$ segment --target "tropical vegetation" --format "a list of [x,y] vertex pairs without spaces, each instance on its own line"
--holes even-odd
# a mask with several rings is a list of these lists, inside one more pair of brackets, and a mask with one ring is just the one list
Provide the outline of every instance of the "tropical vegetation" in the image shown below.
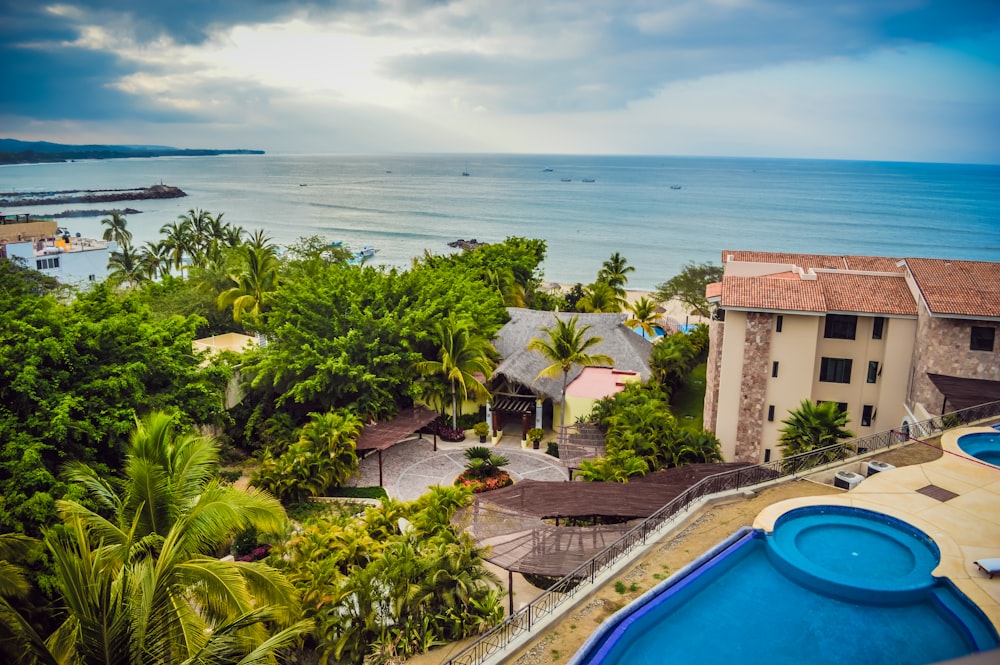
[[704,317],[710,317],[709,305],[705,294],[707,285],[713,283],[721,281],[723,273],[723,267],[710,263],[686,263],[680,273],[667,281],[657,285],[655,297],[658,301],[663,302],[675,299],[686,305],[691,313]]
[[474,446],[467,449],[464,454],[467,460],[465,469],[455,481],[455,485],[469,487],[474,493],[478,493],[504,487],[514,483],[508,472],[501,467],[509,463],[509,459],[483,446]]
[[796,409],[790,412],[788,418],[781,420],[784,426],[779,431],[779,445],[785,458],[819,449],[829,449],[822,453],[822,461],[831,461],[844,455],[844,451],[832,446],[840,442],[855,437],[854,433],[846,428],[849,418],[847,412],[841,410],[836,402],[823,402],[815,403],[805,398]]

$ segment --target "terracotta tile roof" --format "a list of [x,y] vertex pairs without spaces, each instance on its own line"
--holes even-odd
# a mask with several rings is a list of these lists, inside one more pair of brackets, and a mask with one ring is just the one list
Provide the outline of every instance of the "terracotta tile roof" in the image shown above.
[[1000,262],[953,261],[931,259],[907,258],[906,263],[932,314],[962,316],[1000,317]]
[[818,280],[796,280],[776,279],[768,276],[760,277],[733,276],[724,278],[722,285],[722,294],[721,303],[722,308],[731,307],[767,310],[815,312],[820,313],[827,311],[821,285]]
[[830,268],[854,270],[873,272],[889,272],[902,273],[904,269],[896,265],[901,259],[891,257],[873,256],[849,256],[748,251],[735,251],[725,250],[723,254],[723,264],[730,256],[737,261],[756,263],[783,263],[796,265],[806,270],[810,268]]
[[722,254],[723,266],[731,256],[734,261],[757,263],[777,263],[792,264],[807,269],[833,267],[846,270],[847,266],[843,257],[825,255],[750,251],[738,250],[734,251],[724,250]]
[[818,280],[821,284],[826,306],[826,311],[907,316],[917,316],[916,304],[902,274],[897,276],[866,275],[847,273],[818,273]]
[[855,270],[871,272],[877,272],[904,273],[904,268],[896,265],[901,261],[897,258],[874,256],[845,256],[844,258],[850,270]]
[[705,295],[707,299],[715,298],[721,296],[722,290],[722,282],[709,283],[711,284],[706,285],[706,291]]

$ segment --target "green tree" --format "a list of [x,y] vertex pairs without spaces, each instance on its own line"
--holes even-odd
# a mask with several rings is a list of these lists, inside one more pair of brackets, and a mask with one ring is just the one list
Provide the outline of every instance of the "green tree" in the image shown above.
[[650,359],[650,365],[653,378],[670,392],[673,393],[685,383],[691,370],[698,360],[696,351],[688,335],[681,333],[676,333],[662,338],[653,347]]
[[120,469],[123,452],[137,415],[161,408],[177,412],[187,422],[221,425],[226,421],[221,398],[230,371],[218,366],[199,367],[200,360],[190,350],[200,320],[194,317],[153,317],[139,292],[116,293],[108,284],[99,283],[65,303],[50,295],[30,293],[30,282],[19,284],[16,273],[0,273],[0,310],[9,314],[0,318],[0,459],[0,529],[36,535],[56,518],[54,500],[79,490],[57,478],[59,466],[74,459],[101,468]]
[[297,501],[308,497],[321,496],[330,488],[340,486],[357,471],[356,441],[362,430],[362,424],[358,416],[345,412],[311,413],[309,422],[301,429],[298,440],[278,455],[271,448],[266,451],[257,470],[251,476],[251,483],[266,490],[282,500]]
[[598,281],[587,286],[584,291],[584,295],[576,302],[576,312],[595,312],[612,313],[621,311],[623,300],[619,292],[606,282]]
[[634,272],[635,268],[627,264],[627,260],[621,256],[619,252],[615,252],[610,256],[608,260],[604,261],[601,268],[598,273],[597,281],[604,282],[613,288],[620,296],[624,296],[624,288],[628,281],[628,274]]
[[127,221],[124,214],[120,211],[114,210],[110,216],[106,217],[101,220],[101,225],[105,227],[102,237],[106,241],[112,241],[117,243],[121,246],[130,244],[133,236],[127,227]]
[[251,525],[273,532],[283,529],[285,517],[279,503],[259,492],[244,492],[215,480],[219,452],[216,443],[202,436],[176,433],[170,416],[156,412],[138,424],[128,450],[125,477],[119,484],[84,465],[74,464],[67,470],[72,481],[84,487],[100,513],[72,500],[58,502],[63,528],[48,532],[45,542],[54,563],[55,582],[65,611],[61,625],[44,641],[32,627],[21,624],[12,632],[32,663],[73,662],[131,664],[190,662],[223,663],[246,657],[266,659],[311,629],[311,622],[296,622],[299,611],[294,589],[276,570],[260,563],[221,561],[213,553],[237,531]]
[[192,254],[192,236],[189,224],[178,220],[161,226],[160,232],[164,237],[162,242],[169,255],[171,264],[174,270],[180,272],[184,265],[184,259]]
[[627,306],[630,316],[626,319],[625,324],[634,329],[638,328],[642,330],[648,339],[653,339],[656,335],[655,325],[658,318],[657,307],[656,303],[644,296]]
[[591,326],[577,327],[578,316],[567,320],[556,316],[554,326],[545,330],[548,339],[536,338],[530,340],[527,348],[541,353],[551,364],[540,372],[537,376],[557,377],[561,371],[563,378],[561,397],[561,410],[560,427],[565,428],[566,394],[569,373],[575,365],[594,366],[613,366],[613,360],[605,354],[589,354],[588,350],[603,341],[599,337],[586,335]]
[[277,288],[279,269],[279,262],[275,255],[273,247],[268,246],[260,247],[245,245],[240,251],[240,268],[238,272],[230,274],[229,278],[233,286],[219,294],[217,302],[220,309],[232,307],[234,321],[239,322],[247,322],[253,325],[257,324],[264,309],[268,304]]
[[434,340],[437,347],[437,360],[423,360],[416,364],[417,371],[424,375],[440,375],[451,384],[451,397],[452,427],[458,428],[459,394],[465,399],[470,393],[483,400],[489,396],[489,391],[477,376],[490,377],[495,366],[496,351],[488,339],[476,334],[471,323],[457,319],[452,313],[447,318],[439,319],[434,326]]
[[[808,399],[803,399],[798,408],[789,413],[789,417],[781,421],[785,426],[780,430],[779,445],[784,457],[790,457],[797,454],[831,446],[843,440],[853,438],[855,434],[845,428],[849,420],[847,411],[841,411],[836,402],[824,402],[817,404]],[[841,455],[841,451],[834,450],[823,458],[829,460],[836,459]]]
[[588,482],[613,482],[626,483],[630,477],[645,475],[649,469],[648,463],[634,452],[630,450],[618,450],[592,460],[582,460],[575,477]]
[[497,475],[501,471],[502,467],[508,464],[509,460],[505,457],[499,454],[494,453],[488,448],[484,446],[474,446],[467,449],[464,454],[467,460],[466,465],[467,476],[478,479],[482,479]]
[[126,284],[130,287],[135,287],[148,279],[148,273],[142,259],[142,255],[128,243],[123,243],[118,250],[110,254],[108,265],[108,280],[112,283],[117,285]]
[[705,291],[708,284],[721,281],[723,273],[723,267],[710,263],[688,263],[683,266],[681,273],[658,285],[655,294],[657,300],[663,302],[676,299],[687,306],[692,314],[708,317],[710,313]]

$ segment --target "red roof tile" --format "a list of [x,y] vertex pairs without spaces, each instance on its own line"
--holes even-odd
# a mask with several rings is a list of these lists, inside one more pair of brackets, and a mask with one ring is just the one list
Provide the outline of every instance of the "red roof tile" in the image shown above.
[[731,307],[753,309],[787,311],[826,312],[825,303],[821,286],[817,280],[796,280],[776,279],[769,277],[755,277],[733,276],[723,278],[721,304],[722,308]]
[[916,305],[902,273],[898,276],[866,275],[850,273],[817,273],[823,292],[827,311],[886,315],[917,316]]
[[907,258],[906,262],[932,314],[960,316],[1000,317],[1000,262],[952,261],[937,259]]
[[847,267],[843,257],[826,255],[752,251],[738,250],[734,251],[724,250],[722,254],[723,265],[731,258],[736,261],[756,263],[778,263],[795,265],[805,269],[814,268],[831,268],[846,269]]

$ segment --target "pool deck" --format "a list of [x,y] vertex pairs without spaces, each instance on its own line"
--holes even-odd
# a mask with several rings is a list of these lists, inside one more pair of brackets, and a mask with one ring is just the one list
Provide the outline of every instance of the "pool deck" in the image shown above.
[[[754,522],[755,527],[771,531],[777,518],[791,509],[815,505],[844,505],[881,512],[905,521],[920,529],[934,540],[941,552],[941,561],[932,574],[948,578],[984,612],[996,628],[1000,631],[1000,575],[991,579],[972,562],[982,558],[1000,557],[1000,469],[963,453],[956,442],[959,436],[976,432],[997,433],[993,428],[971,427],[943,433],[941,441],[943,455],[936,461],[884,471],[867,478],[853,489],[839,496],[802,497],[773,504],[759,513]],[[943,489],[957,495],[945,501],[916,491],[929,486]]]

